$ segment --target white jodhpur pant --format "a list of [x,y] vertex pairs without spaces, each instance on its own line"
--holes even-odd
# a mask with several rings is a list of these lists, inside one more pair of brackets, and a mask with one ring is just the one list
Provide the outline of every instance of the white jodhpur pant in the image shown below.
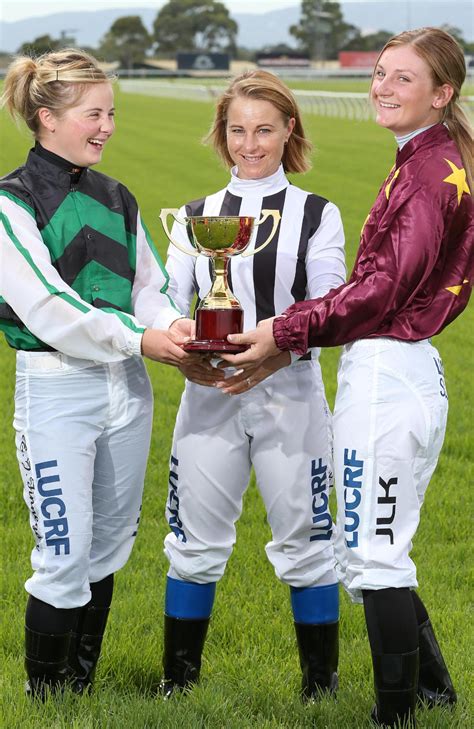
[[336,555],[338,562],[338,576],[354,600],[361,601],[361,591],[397,587],[417,587],[416,568],[410,556],[413,537],[417,529],[426,489],[436,466],[444,438],[448,411],[448,402],[442,363],[438,352],[428,340],[410,343],[386,338],[375,338],[357,341],[344,347],[338,371],[338,389],[334,413],[334,449],[336,486],[338,501]]
[[332,480],[332,439],[331,416],[326,402],[319,363],[315,361],[304,361],[280,370],[247,393],[230,397],[217,389],[187,382],[176,421],[171,457],[168,500],[166,514],[171,530],[165,540],[165,554],[170,561],[170,577],[197,583],[217,582],[223,574],[236,538],[235,524],[241,513],[243,496],[248,484],[253,464],[259,490],[265,505],[272,536],[266,547],[267,556],[280,580],[296,588],[336,583],[332,534],[333,526],[328,507],[329,484]]
[[136,356],[117,363],[99,364],[56,353],[18,352],[14,425],[16,432],[17,455],[24,486],[24,497],[30,512],[30,523],[35,539],[31,560],[34,572],[24,586],[31,595],[57,608],[74,608],[86,604],[90,598],[90,584],[98,581],[121,568],[129,557],[137,532],[152,423],[152,391],[143,361]]

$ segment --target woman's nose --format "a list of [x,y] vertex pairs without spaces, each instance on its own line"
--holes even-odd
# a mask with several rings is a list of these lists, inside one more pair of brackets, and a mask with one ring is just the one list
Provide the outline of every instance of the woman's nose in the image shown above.
[[114,131],[115,127],[115,122],[113,117],[109,117],[107,116],[102,120],[101,127],[101,131],[111,134]]
[[255,149],[257,142],[255,135],[251,134],[246,134],[244,137],[243,141],[243,145],[244,149],[249,150]]
[[384,77],[384,78],[380,80],[377,86],[377,92],[380,93],[386,94],[390,93],[391,89],[390,83],[387,76]]

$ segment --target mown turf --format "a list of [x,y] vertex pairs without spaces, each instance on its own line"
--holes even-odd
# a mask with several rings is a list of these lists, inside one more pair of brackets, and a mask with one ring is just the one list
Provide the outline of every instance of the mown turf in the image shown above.
[[[340,685],[337,701],[325,700],[318,706],[302,707],[297,696],[300,678],[287,589],[276,580],[263,552],[270,533],[254,481],[245,496],[244,511],[238,526],[237,546],[218,589],[214,614],[204,656],[201,685],[188,696],[165,703],[155,698],[153,689],[160,675],[164,579],[167,567],[161,546],[167,530],[163,514],[167,485],[167,464],[173,424],[183,382],[177,370],[150,363],[156,405],[153,437],[140,531],[132,557],[117,579],[116,593],[93,696],[80,699],[70,695],[38,707],[23,697],[22,633],[25,598],[23,583],[29,573],[29,554],[32,544],[14,453],[12,422],[14,381],[14,354],[3,342],[0,346],[0,404],[3,426],[0,435],[0,492],[2,519],[0,726],[10,729],[85,729],[154,728],[265,729],[309,727],[355,729],[371,726],[368,718],[372,704],[371,667],[362,611],[342,595]],[[472,585],[471,488],[473,477],[472,307],[435,341],[443,356],[450,399],[448,432],[440,463],[429,488],[413,550],[418,569],[421,595],[427,604],[459,693],[459,704],[455,710],[418,711],[420,729],[466,728],[472,725]],[[122,180],[134,191],[162,254],[167,247],[158,219],[160,208],[179,205],[225,185],[227,174],[200,141],[211,121],[212,105],[142,97],[117,93],[117,135],[105,152],[101,170]],[[307,116],[304,123],[316,147],[313,172],[293,179],[298,184],[338,203],[345,223],[349,266],[354,258],[360,228],[382,180],[393,162],[394,144],[390,134],[372,124]],[[30,144],[27,134],[20,135],[3,113],[0,117],[0,175],[21,163]],[[333,403],[338,349],[323,352],[323,366],[329,400]]]

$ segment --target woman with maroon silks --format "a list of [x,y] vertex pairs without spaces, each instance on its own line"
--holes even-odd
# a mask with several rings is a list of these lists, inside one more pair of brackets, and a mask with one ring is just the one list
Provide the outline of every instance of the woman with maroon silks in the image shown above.
[[345,345],[338,373],[338,390],[334,414],[334,453],[338,511],[336,553],[339,577],[355,601],[363,602],[373,662],[376,697],[373,719],[382,726],[398,726],[404,720],[414,725],[417,696],[429,705],[454,704],[457,697],[427,613],[417,592],[416,568],[409,555],[419,519],[425,492],[435,468],[445,435],[448,402],[441,358],[430,341],[463,311],[469,300],[473,277],[472,129],[457,100],[466,75],[462,49],[449,34],[435,27],[401,33],[388,42],[378,58],[370,89],[378,124],[394,132],[398,146],[395,164],[382,186],[364,226],[355,266],[347,283],[315,300],[295,303],[279,316],[261,323],[256,331],[230,337],[232,342],[251,345],[247,352],[224,358],[246,372],[289,351],[300,355],[310,346]]

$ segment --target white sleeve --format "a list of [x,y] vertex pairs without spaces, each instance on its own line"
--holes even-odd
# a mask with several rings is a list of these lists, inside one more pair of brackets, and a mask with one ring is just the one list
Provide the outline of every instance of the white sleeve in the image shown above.
[[45,245],[32,215],[21,205],[2,195],[0,199],[0,294],[26,327],[37,337],[53,348],[68,355],[98,362],[120,361],[130,356],[141,354],[141,340],[144,329],[133,316],[120,312],[104,312],[83,301],[75,291],[65,283],[51,262],[49,251]]
[[134,313],[138,320],[146,326],[161,329],[167,329],[171,323],[182,316],[170,295],[169,286],[169,277],[148,231],[142,221],[138,212],[136,251],[136,269],[132,291],[132,301]]
[[339,210],[334,204],[329,202],[324,208],[319,227],[309,241],[306,258],[306,269],[308,285],[308,299],[314,299],[324,296],[328,291],[345,283],[346,276],[345,255],[344,246],[345,242],[343,226]]
[[[339,210],[334,204],[329,202],[324,208],[319,227],[309,241],[306,258],[306,264],[308,299],[314,299],[324,296],[328,291],[345,283],[346,276],[345,255],[344,247],[345,241],[343,226]],[[290,352],[292,363],[299,360],[301,355]]]
[[[195,292],[195,268],[196,258],[181,251],[174,245],[171,242],[168,249],[167,257],[166,268],[170,278],[169,287],[169,293],[180,310],[185,316],[189,316],[191,306]],[[171,233],[173,238],[184,248],[192,252],[195,250],[189,241],[185,226],[175,222],[172,227]],[[183,207],[179,209],[178,218],[182,220],[186,215],[186,209]]]

